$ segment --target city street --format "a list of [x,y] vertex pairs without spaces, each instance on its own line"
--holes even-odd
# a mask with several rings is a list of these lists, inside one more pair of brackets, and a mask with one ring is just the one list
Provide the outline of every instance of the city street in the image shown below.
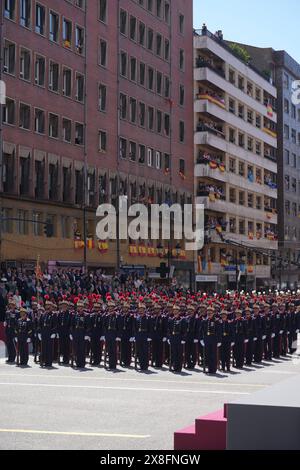
[[173,432],[193,423],[195,418],[221,408],[225,402],[234,400],[300,373],[300,356],[296,355],[292,358],[278,360],[258,366],[247,367],[243,372],[234,370],[231,374],[221,373],[213,377],[203,375],[199,370],[192,372],[186,371],[181,375],[173,375],[166,368],[162,371],[151,370],[148,374],[142,374],[135,371],[119,369],[116,373],[108,372],[101,368],[93,370],[79,371],[64,367],[56,367],[52,370],[43,370],[31,362],[30,368],[22,369],[7,365],[1,360],[0,369],[0,449],[60,449],[131,450],[138,449],[146,450],[162,449],[171,450],[173,446]]

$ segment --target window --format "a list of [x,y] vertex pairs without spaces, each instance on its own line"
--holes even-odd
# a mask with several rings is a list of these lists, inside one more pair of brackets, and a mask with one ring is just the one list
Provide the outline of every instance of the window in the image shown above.
[[4,14],[5,18],[12,20],[16,19],[15,18],[15,0],[5,0],[4,9]]
[[76,100],[80,102],[83,102],[84,100],[84,92],[85,94],[84,85],[84,76],[80,74],[76,74]]
[[49,36],[50,40],[54,42],[58,42],[59,21],[59,18],[57,14],[51,11],[50,10],[49,17]]
[[63,95],[67,97],[71,97],[72,93],[72,71],[69,69],[65,68],[63,71]]
[[63,45],[68,48],[71,48],[72,40],[72,25],[71,21],[64,19],[63,20]]
[[169,114],[165,114],[164,119],[164,131],[166,136],[169,136],[170,134],[170,116]]
[[72,124],[71,120],[64,118],[62,121],[63,140],[66,142],[71,143],[72,139]]
[[36,56],[35,63],[35,81],[36,85],[43,86],[45,86],[45,58],[44,58],[40,56]]
[[154,165],[154,150],[150,148],[148,148],[147,153],[147,164],[149,167],[153,167]]
[[35,109],[35,132],[39,133],[40,134],[44,134],[45,132],[45,113],[44,111],[39,109]]
[[180,121],[179,124],[179,139],[181,143],[184,143],[185,139],[185,125],[184,121]]
[[136,123],[137,115],[137,103],[136,99],[132,98],[131,97],[129,101],[130,117],[130,122],[132,123]]
[[236,173],[236,160],[232,158],[230,158],[229,161],[229,171],[232,173]]
[[162,166],[162,153],[158,151],[156,151],[155,154],[155,165],[157,170],[161,170]]
[[56,138],[58,138],[59,134],[59,118],[57,115],[50,113],[49,116],[49,137]]
[[15,103],[13,99],[7,98],[5,103],[2,108],[2,122],[6,124],[9,124],[14,125],[15,123]]
[[120,12],[120,33],[124,35],[126,35],[127,31],[127,13],[126,11],[121,9]]
[[137,77],[137,62],[136,58],[132,57],[130,59],[130,80],[135,81],[136,81]]
[[43,214],[40,212],[33,211],[32,215],[33,221],[33,226],[32,224],[33,232],[34,236],[43,236],[43,224],[42,226],[43,218]]
[[159,135],[162,131],[162,112],[159,110],[157,110],[156,115],[156,130],[158,134],[159,132]]
[[58,92],[59,90],[59,64],[50,61],[49,72],[49,89],[55,92]]
[[141,86],[145,86],[145,73],[146,67],[144,63],[140,62],[139,69],[139,83]]
[[129,144],[129,159],[134,162],[136,161],[137,155],[137,144],[134,142],[130,141]]
[[165,39],[164,52],[164,59],[167,61],[169,61],[170,57],[170,43],[168,39]]
[[135,17],[131,16],[130,19],[130,21],[129,36],[131,40],[136,41],[137,33],[137,21]]
[[143,145],[139,145],[139,163],[141,164],[145,164],[146,152],[146,147]]
[[120,138],[120,158],[126,159],[127,155],[127,140],[123,138]]
[[153,131],[154,129],[154,108],[152,107],[148,107],[148,127],[150,131]]
[[179,170],[180,174],[185,175],[185,160],[181,159],[179,161]]
[[8,41],[5,41],[4,48],[4,72],[11,74],[15,73],[16,53],[16,49],[15,44],[12,43]]
[[181,34],[184,34],[184,27],[185,19],[184,15],[180,14],[179,17],[179,30]]
[[107,88],[105,85],[101,84],[99,86],[99,110],[103,112],[106,111],[107,93]]
[[19,127],[23,129],[27,129],[27,130],[31,128],[31,110],[30,106],[23,103],[20,103],[19,116]]
[[100,41],[99,50],[99,63],[102,67],[106,67],[107,65],[107,43],[105,40],[101,39]]
[[45,33],[45,17],[46,13],[45,11],[45,7],[37,3],[36,5],[35,24],[35,32],[41,35],[44,35]]
[[120,115],[121,119],[126,119],[127,117],[127,96],[121,93],[120,96]]
[[154,33],[152,29],[150,28],[148,29],[147,42],[147,48],[151,51],[153,51],[153,47]]
[[183,49],[180,49],[179,58],[179,67],[181,71],[183,71],[185,67],[185,53]]
[[145,127],[146,107],[144,103],[142,102],[140,102],[139,105],[139,124],[141,127]]
[[19,235],[27,235],[28,231],[28,222],[26,221],[27,217],[27,212],[23,210],[18,210],[17,215],[18,220],[17,221],[17,230]]
[[75,123],[75,144],[78,145],[84,145],[84,128],[83,124],[79,123]]
[[99,0],[99,20],[105,23],[107,22],[107,0]]
[[162,54],[162,38],[161,34],[156,34],[156,56],[157,54],[160,58]]
[[100,132],[99,130],[99,151],[102,152],[106,152],[107,150],[107,133],[105,131],[101,130]]
[[286,99],[284,99],[284,112],[288,114],[289,114],[289,101]]
[[75,49],[78,54],[83,54],[84,50],[84,29],[78,26],[76,26],[75,31]]
[[20,0],[20,22],[21,26],[23,26],[27,28],[30,28],[31,22],[31,0]]
[[148,67],[148,86],[149,90],[153,91],[154,89],[154,71],[152,67]]
[[184,85],[180,85],[179,90],[179,102],[180,106],[184,106],[185,100],[185,90]]
[[127,76],[127,54],[125,52],[121,52],[120,59],[120,74],[125,77]]
[[22,48],[20,51],[20,78],[29,81],[31,77],[31,56],[30,51],[27,50]]

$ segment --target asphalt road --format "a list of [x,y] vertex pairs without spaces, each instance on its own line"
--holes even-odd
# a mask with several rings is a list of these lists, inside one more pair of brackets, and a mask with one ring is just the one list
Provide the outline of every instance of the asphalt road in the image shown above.
[[300,373],[300,355],[283,360],[278,360],[259,366],[247,367],[243,372],[234,370],[231,374],[221,373],[214,377],[206,376],[199,370],[192,372],[186,371],[181,375],[173,375],[166,369],[162,371],[151,370],[147,375],[133,371],[120,369],[117,373],[108,372],[101,368],[78,371],[65,367],[56,367],[51,370],[43,370],[31,362],[29,368],[23,369],[7,365],[0,359],[0,450],[26,449],[131,450],[137,449],[148,450],[164,449],[171,450],[173,446],[173,432],[193,423],[196,417],[222,408],[224,403],[241,397]]

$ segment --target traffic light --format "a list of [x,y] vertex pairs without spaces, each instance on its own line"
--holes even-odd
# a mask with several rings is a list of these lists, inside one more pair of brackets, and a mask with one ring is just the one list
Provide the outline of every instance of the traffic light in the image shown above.
[[51,221],[52,220],[47,219],[46,223],[44,227],[44,234],[45,234],[47,238],[49,238],[53,237],[54,231],[54,227]]
[[161,279],[166,279],[168,274],[169,274],[169,268],[168,268],[166,263],[161,263],[159,268],[157,268],[156,272],[159,274]]

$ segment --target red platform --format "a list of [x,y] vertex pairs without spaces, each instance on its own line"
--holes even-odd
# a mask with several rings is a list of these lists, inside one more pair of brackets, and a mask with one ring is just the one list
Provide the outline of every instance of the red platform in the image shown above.
[[196,419],[195,424],[174,433],[174,450],[226,450],[226,432],[227,420],[225,416],[226,414],[226,406],[225,408],[218,411]]

